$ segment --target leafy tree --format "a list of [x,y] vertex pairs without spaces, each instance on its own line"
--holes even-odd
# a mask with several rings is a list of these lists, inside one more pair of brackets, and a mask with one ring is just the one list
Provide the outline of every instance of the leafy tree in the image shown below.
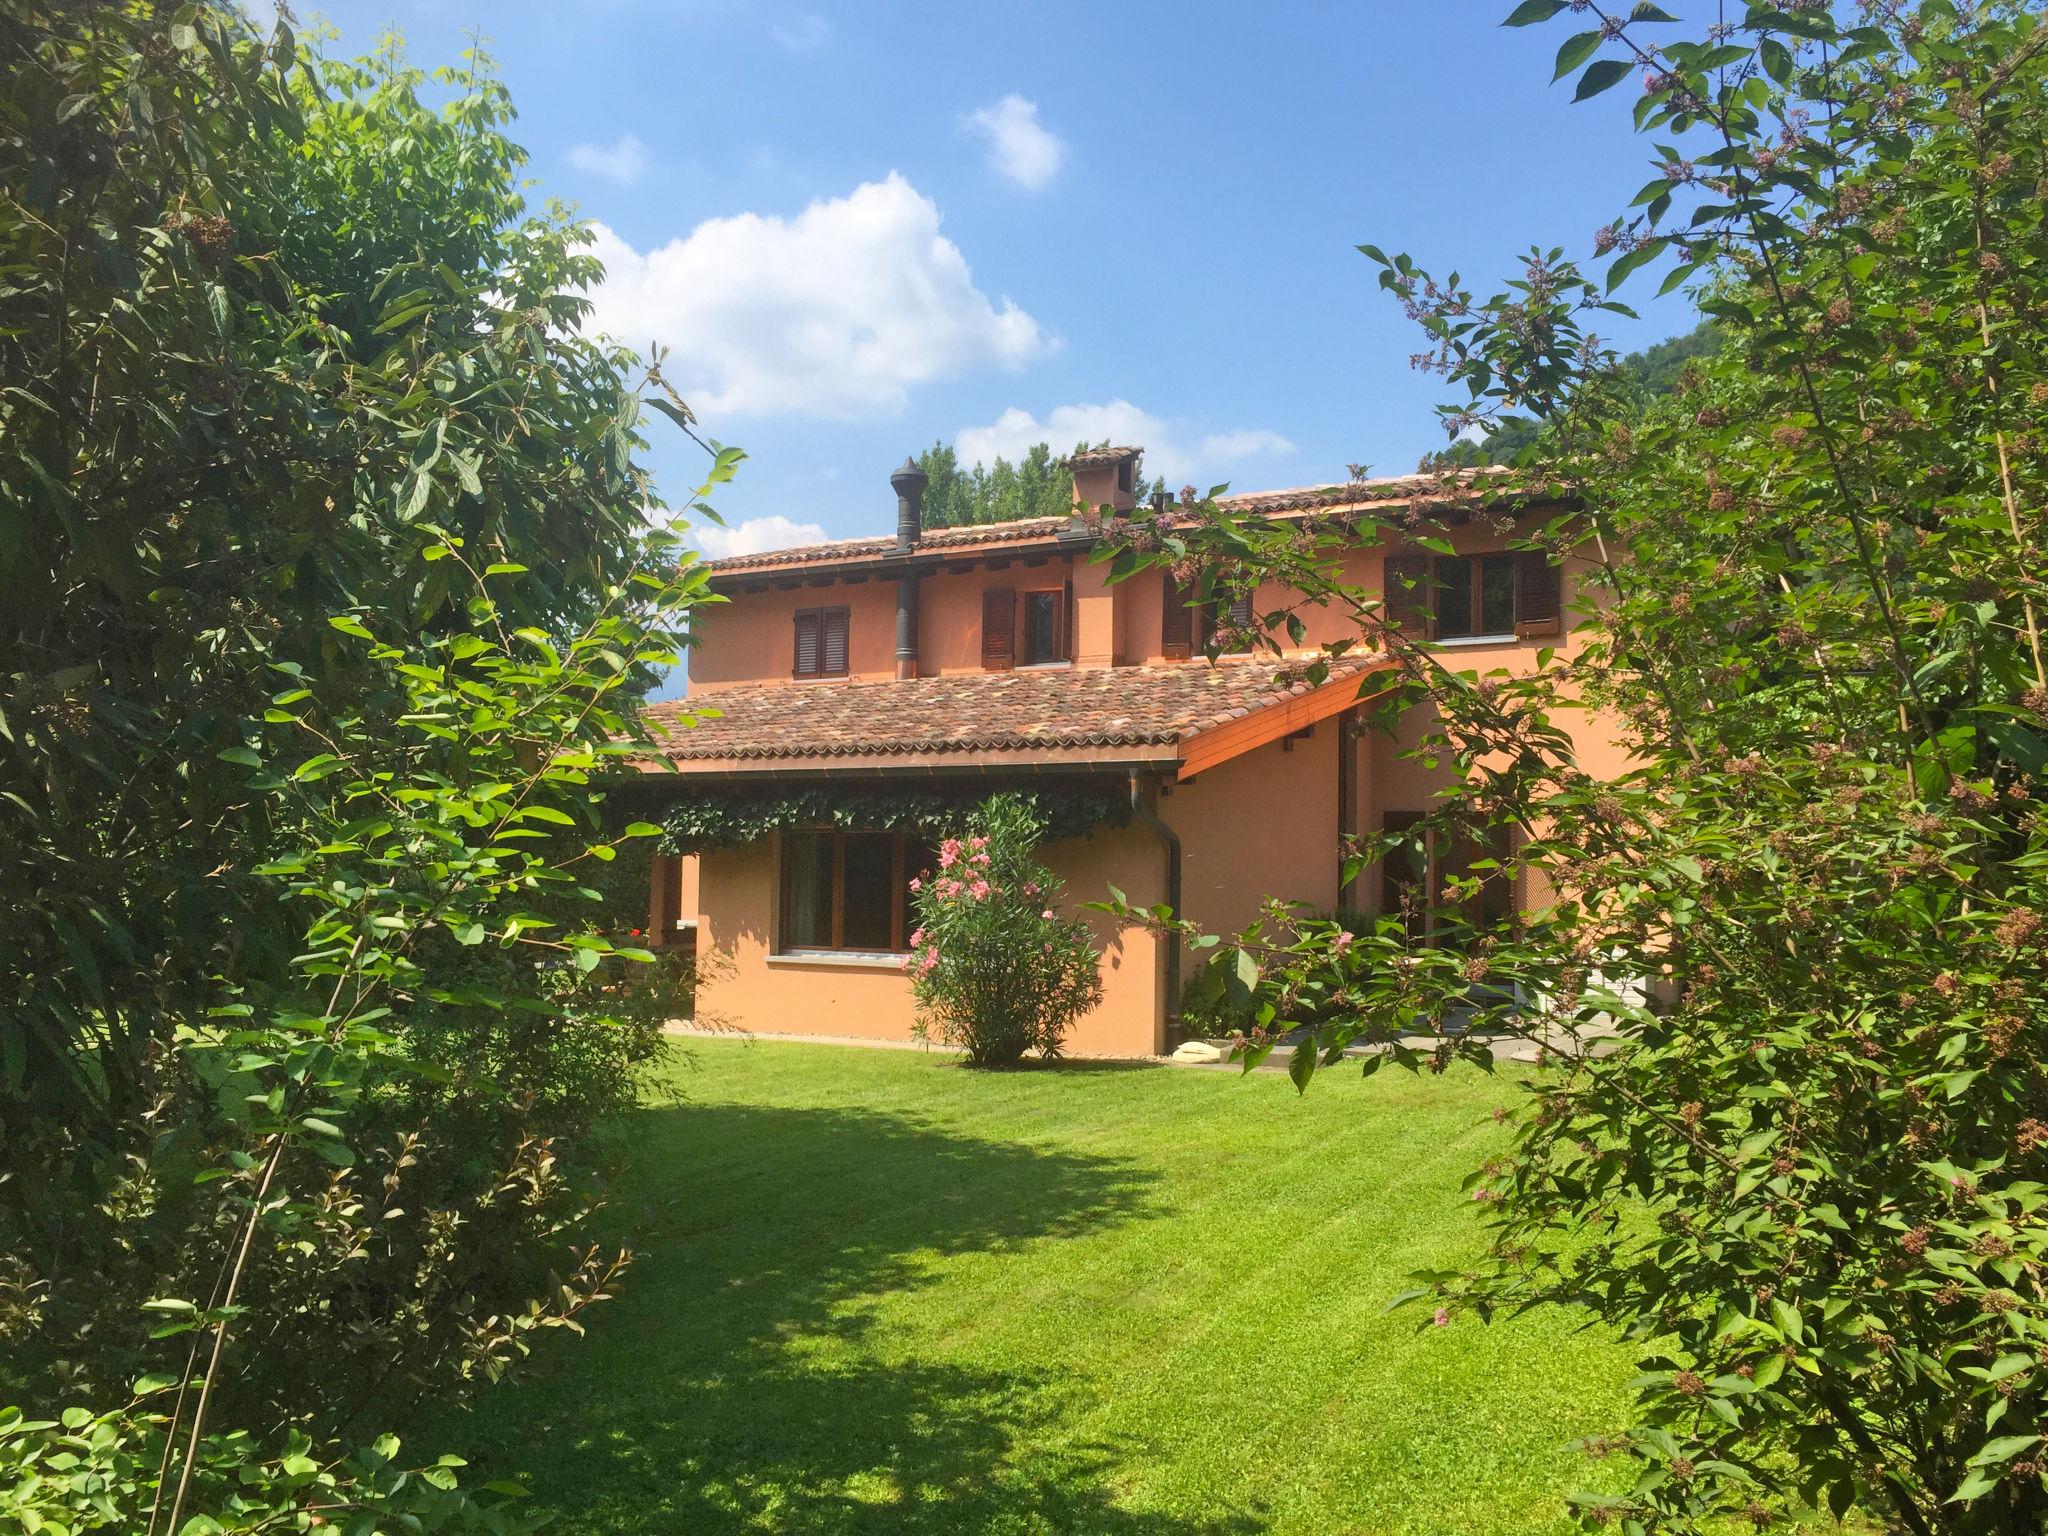
[[[1701,321],[1689,331],[1622,358],[1613,368],[1615,388],[1643,409],[1678,390],[1687,363],[1713,355],[1720,347],[1721,334],[1711,319]],[[1463,435],[1444,448],[1425,455],[1419,467],[1424,470],[1515,464],[1542,452],[1543,424],[1531,417],[1508,417],[1498,420],[1479,441]]]
[[[1540,249],[1490,298],[1368,247],[1383,286],[1414,309],[1459,397],[1441,409],[1452,432],[1517,413],[1546,423],[1549,460],[1506,479],[1497,493],[1555,509],[1545,524],[1502,502],[1478,509],[1531,546],[1593,559],[1576,654],[1538,653],[1533,673],[1476,676],[1388,620],[1379,594],[1332,580],[1326,558],[1357,531],[1218,516],[1141,527],[1120,568],[1183,560],[1282,582],[1356,617],[1355,643],[1387,647],[1399,668],[1398,710],[1432,721],[1417,755],[1455,770],[1419,834],[1368,837],[1348,866],[1355,874],[1421,836],[1454,859],[1427,940],[1396,914],[1324,922],[1283,909],[1221,946],[1196,987],[1251,1018],[1245,1054],[1260,1059],[1291,1024],[1309,1027],[1290,1064],[1301,1085],[1357,1041],[1382,1045],[1366,1066],[1492,1065],[1485,1035],[1520,1035],[1543,1048],[1509,1151],[1471,1179],[1496,1237],[1487,1263],[1417,1279],[1429,1326],[1538,1305],[1566,1305],[1622,1329],[1644,1351],[1631,1424],[1597,1445],[1635,1458],[1635,1486],[1580,1506],[1591,1524],[1641,1532],[1772,1525],[1810,1503],[1913,1534],[2037,1530],[2048,1517],[2048,1067],[2047,669],[2042,659],[2048,316],[2048,27],[2032,4],[1763,5],[1687,41],[1648,42],[1661,10],[1527,0],[1509,21],[1575,20],[1557,61],[1582,98],[1640,76],[1639,125],[1665,139],[1635,215],[1601,233],[1604,282]],[[1668,257],[1721,336],[1682,372],[1678,393],[1643,408],[1588,330],[1628,276]],[[1620,729],[1634,762],[1616,778],[1594,778],[1572,744],[1588,707]],[[1363,523],[1367,538],[1439,539],[1451,503]],[[1549,901],[1489,923],[1488,883],[1513,878]]]
[[[0,366],[0,580],[9,594],[0,682],[0,872],[15,907],[0,936],[2,1137],[83,1137],[112,1150],[153,1091],[151,1056],[217,977],[274,974],[291,951],[265,887],[245,873],[269,831],[223,752],[284,665],[316,666],[334,654],[327,615],[358,604],[433,631],[465,622],[443,569],[412,564],[427,519],[534,573],[504,604],[508,621],[552,627],[585,613],[634,556],[645,478],[632,461],[638,406],[620,379],[623,358],[578,333],[595,267],[579,226],[524,206],[505,92],[479,57],[430,81],[391,46],[361,64],[320,59],[282,27],[261,42],[232,13],[149,6],[102,12],[9,4],[0,172],[19,195],[0,203],[0,238],[10,273]],[[17,1179],[0,1200],[35,1201],[33,1184]]]
[[[417,1400],[496,1378],[546,1329],[573,1327],[622,1262],[577,1237],[595,1202],[584,1132],[629,1101],[662,1016],[601,924],[602,882],[579,878],[655,828],[603,825],[591,777],[630,748],[638,672],[673,659],[703,577],[643,520],[642,401],[688,424],[656,372],[634,385],[627,355],[580,334],[595,267],[581,226],[523,205],[506,95],[482,59],[426,77],[390,46],[355,64],[323,59],[282,26],[258,38],[233,6],[50,7],[0,1],[5,323],[0,329],[0,577],[9,595],[0,650],[0,996],[0,1389],[16,1402],[67,1402],[47,1416],[0,1411],[0,1525],[29,1529],[515,1528],[510,1516],[458,1493],[449,1466],[402,1472],[376,1429]],[[720,450],[706,488],[731,476],[737,451]]]
[[[923,501],[927,527],[965,526],[1068,514],[1072,511],[1073,479],[1064,458],[1055,458],[1048,443],[1033,444],[1015,465],[998,455],[989,467],[978,463],[970,470],[961,469],[954,448],[939,442],[916,458],[929,480]],[[1142,477],[1142,459],[1135,472],[1137,484],[1146,496],[1165,487],[1163,477],[1147,487]],[[1077,444],[1072,452],[1107,444]]]

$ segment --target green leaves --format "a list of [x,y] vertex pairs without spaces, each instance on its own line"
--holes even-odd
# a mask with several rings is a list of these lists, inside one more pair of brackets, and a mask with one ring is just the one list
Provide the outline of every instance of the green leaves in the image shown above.
[[1561,44],[1556,54],[1553,83],[1574,72],[1598,51],[1603,35],[1596,29],[1574,35]]
[[1628,75],[1631,69],[1630,62],[1623,60],[1600,60],[1589,66],[1580,80],[1574,95],[1574,101],[1583,101],[1601,93],[1610,88]]
[[1566,0],[1524,0],[1510,14],[1501,25],[1512,27],[1526,26],[1547,20],[1566,8]]

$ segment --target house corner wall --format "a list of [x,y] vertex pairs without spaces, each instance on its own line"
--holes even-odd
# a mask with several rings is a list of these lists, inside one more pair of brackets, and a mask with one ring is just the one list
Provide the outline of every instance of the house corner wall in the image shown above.
[[[774,955],[778,857],[774,838],[747,846],[699,855],[699,1023],[765,1035],[808,1034],[909,1042],[916,1015],[910,980],[894,965],[809,959],[794,962]],[[1126,826],[1046,846],[1039,857],[1065,884],[1065,909],[1086,921],[1101,955],[1102,1001],[1071,1029],[1065,1046],[1071,1055],[1127,1056],[1158,1054],[1165,1041],[1164,946],[1157,936],[1141,928],[1120,929],[1107,914],[1079,911],[1083,903],[1106,899],[1112,883],[1144,906],[1164,900],[1164,851],[1145,828]]]

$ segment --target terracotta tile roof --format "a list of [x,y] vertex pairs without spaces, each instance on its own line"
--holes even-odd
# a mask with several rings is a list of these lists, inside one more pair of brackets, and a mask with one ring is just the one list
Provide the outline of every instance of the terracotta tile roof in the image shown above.
[[[646,715],[668,732],[662,755],[677,763],[746,762],[769,759],[803,765],[857,767],[860,758],[1028,752],[1052,755],[1081,749],[1155,748],[1133,755],[1157,759],[1194,736],[1315,690],[1305,678],[1278,675],[1271,657],[1110,668],[1031,668],[868,683],[753,683],[650,706]],[[1354,679],[1379,664],[1378,657],[1352,657],[1333,666],[1328,681]]]
[[[838,541],[722,558],[706,562],[708,569],[715,573],[747,571],[794,565],[877,557],[893,553],[896,547],[893,535]],[[1060,515],[961,527],[926,528],[917,547],[920,551],[943,550],[1022,540],[1048,539],[1066,527],[1071,520]]]
[[1084,467],[1115,464],[1143,453],[1143,448],[1132,446],[1104,446],[1079,451],[1069,456],[1065,462],[1070,467]]
[[[1218,498],[1217,506],[1229,512],[1273,514],[1322,510],[1330,511],[1484,496],[1483,479],[1496,472],[1482,469],[1438,474],[1409,475],[1245,493]],[[707,561],[709,571],[717,574],[755,572],[796,565],[832,565],[887,556],[897,549],[892,535],[815,544]],[[917,548],[922,552],[960,550],[1007,543],[1048,544],[1072,524],[1070,517],[1050,516],[971,526],[926,529]],[[1123,455],[1138,450],[1120,448],[1090,451],[1097,456]],[[1085,462],[1087,456],[1078,454],[1072,462]]]
[[1482,482],[1501,471],[1489,469],[1470,469],[1441,474],[1420,474],[1372,478],[1339,483],[1243,493],[1218,498],[1216,505],[1225,511],[1263,513],[1368,507],[1384,503],[1411,504],[1420,501],[1482,498],[1488,489]]

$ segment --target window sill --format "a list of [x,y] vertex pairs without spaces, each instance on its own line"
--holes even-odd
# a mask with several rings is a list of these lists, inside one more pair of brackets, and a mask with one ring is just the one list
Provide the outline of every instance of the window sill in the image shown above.
[[900,972],[903,968],[904,954],[896,952],[816,950],[776,953],[765,956],[766,962],[770,967],[883,969]]
[[1518,637],[1512,633],[1494,634],[1441,638],[1431,642],[1436,646],[1444,648],[1467,648],[1483,646],[1495,646],[1518,643]]
[[1073,661],[1063,660],[1056,661],[1031,663],[1020,663],[1012,670],[1021,671],[1030,670],[1034,671],[1047,670],[1072,669],[1074,665]]

